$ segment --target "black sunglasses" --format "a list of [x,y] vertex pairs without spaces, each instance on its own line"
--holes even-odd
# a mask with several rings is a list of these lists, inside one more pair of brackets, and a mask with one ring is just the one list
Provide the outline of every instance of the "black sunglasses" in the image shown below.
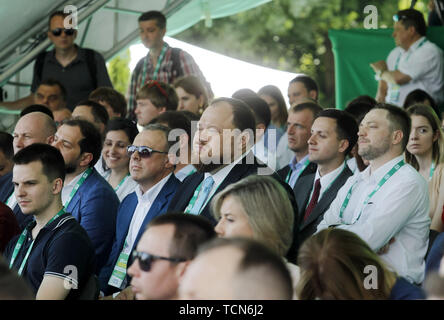
[[75,29],[57,28],[52,30],[51,29],[51,33],[55,36],[57,37],[61,35],[62,31],[68,36],[72,36],[75,32],[76,31]]
[[158,151],[146,146],[137,146],[131,145],[127,147],[127,155],[131,157],[137,150],[138,152],[140,157],[143,158],[147,158],[151,157],[152,153],[157,153],[168,154],[168,152]]
[[132,252],[132,256],[133,260],[139,259],[139,263],[140,269],[146,272],[150,271],[152,263],[156,260],[164,260],[176,263],[187,261],[187,259],[181,258],[175,258],[158,256],[150,254],[145,252],[140,252],[135,250]]

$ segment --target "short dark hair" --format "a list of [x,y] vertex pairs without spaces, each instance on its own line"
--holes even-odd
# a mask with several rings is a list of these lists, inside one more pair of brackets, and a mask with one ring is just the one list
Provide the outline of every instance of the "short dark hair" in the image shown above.
[[3,152],[4,156],[8,159],[12,159],[14,154],[13,145],[13,136],[10,134],[6,132],[0,132],[0,151]]
[[198,115],[188,110],[178,110],[178,112],[186,116],[191,122],[194,121],[198,121],[200,119],[200,115]]
[[176,110],[178,105],[178,97],[176,92],[174,88],[170,85],[166,83],[153,80],[150,80],[144,85],[139,89],[136,95],[136,100],[145,99],[149,99],[156,108],[160,108],[164,107],[168,110]]
[[225,97],[214,99],[211,104],[213,106],[221,102],[225,102],[231,105],[232,109],[233,117],[233,125],[241,131],[247,130],[249,129],[255,132],[255,126],[256,128],[254,114],[251,108],[243,101],[238,99]]
[[442,116],[440,111],[437,105],[434,100],[426,91],[419,89],[415,89],[408,94],[405,99],[403,106],[404,109],[408,109],[411,106],[415,104],[423,104],[424,101],[427,100],[430,102],[430,105],[435,112],[439,119],[442,120]]
[[47,144],[35,143],[22,149],[15,154],[13,158],[14,165],[23,165],[28,164],[32,162],[39,161],[42,165],[42,171],[48,179],[50,181],[60,177],[64,182],[65,176],[65,166],[64,159],[62,155],[59,150],[54,147]]
[[127,105],[125,97],[121,93],[114,89],[109,87],[99,87],[90,93],[89,98],[91,100],[100,103],[101,100],[107,102],[115,113],[120,114],[121,117],[125,117],[127,112]]
[[402,150],[405,150],[409,139],[411,128],[411,121],[410,117],[407,112],[403,109],[394,105],[389,104],[385,103],[378,103],[374,109],[382,109],[388,111],[387,119],[389,122],[392,130],[401,130],[403,133],[403,138],[401,144]]
[[427,28],[424,17],[422,13],[414,9],[408,9],[404,10],[401,10],[397,12],[398,22],[399,20],[406,29],[412,26],[414,27],[416,31],[419,35],[424,36],[426,35]]
[[48,29],[50,29],[50,23],[53,17],[57,16],[61,16],[61,17],[65,18],[71,15],[69,14],[71,13],[66,13],[62,10],[59,10],[52,12],[50,16],[49,15],[48,24]]
[[185,131],[188,136],[188,144],[190,147],[192,143],[192,139],[191,120],[182,113],[178,111],[165,111],[155,118],[150,121],[149,124],[162,123],[166,124],[170,129],[181,129]]
[[110,131],[120,131],[118,130],[124,131],[127,136],[130,143],[132,143],[139,132],[136,125],[132,120],[124,118],[114,118],[110,120],[109,119],[107,126],[105,130],[105,136]]
[[377,103],[375,99],[367,95],[361,95],[354,99],[349,102],[344,110],[345,111],[353,115],[355,118],[358,124],[361,122],[364,117]]
[[213,225],[206,219],[200,216],[185,214],[183,213],[169,212],[153,219],[149,224],[147,228],[169,224],[173,224],[175,229],[171,245],[169,250],[172,257],[179,257],[188,260],[195,259],[193,258],[197,255],[198,247],[216,236]]
[[35,104],[31,105],[22,110],[19,117],[21,118],[22,117],[27,114],[34,112],[41,112],[47,115],[52,119],[54,120],[53,112],[47,107],[43,105],[38,104]]
[[337,109],[325,109],[319,113],[318,117],[324,117],[331,118],[336,120],[336,131],[339,139],[343,139],[348,140],[349,144],[348,148],[345,150],[344,155],[348,155],[356,143],[358,139],[358,132],[359,128],[355,119],[352,115],[344,111]]
[[87,152],[93,154],[93,160],[89,163],[89,167],[93,167],[98,160],[100,156],[102,147],[102,139],[100,133],[96,127],[91,123],[85,120],[75,119],[70,119],[62,124],[73,127],[79,127],[80,131],[83,136],[83,139],[79,141],[79,144],[81,153]]
[[[232,247],[240,250],[244,254],[240,260],[237,269],[235,273],[236,283],[243,285],[242,279],[250,279],[248,285],[255,286],[256,281],[252,281],[253,277],[248,277],[249,274],[257,272],[270,279],[279,291],[278,296],[282,299],[291,299],[293,295],[292,280],[289,271],[282,258],[275,253],[270,249],[264,245],[254,240],[246,238],[217,238],[201,246],[198,253],[199,254],[218,248],[227,247]],[[251,297],[236,297],[242,299],[251,299]],[[261,285],[266,286],[266,284]]]
[[67,93],[66,89],[61,82],[53,78],[47,78],[40,82],[39,86],[43,85],[50,86],[58,86],[60,90],[61,96],[63,101],[66,101],[67,97]]
[[145,12],[138,18],[138,22],[153,20],[157,20],[156,21],[157,26],[161,29],[165,29],[166,27],[166,18],[164,14],[162,12],[153,10],[151,11]]
[[146,126],[145,126],[143,131],[160,131],[163,133],[166,143],[166,150],[163,151],[168,152],[169,152],[170,148],[175,144],[175,141],[170,141],[168,138],[171,131],[171,128],[164,125],[157,123],[153,123],[155,124],[149,124]]
[[290,112],[294,112],[292,113],[299,112],[305,110],[309,110],[312,112],[314,120],[322,111],[324,109],[319,105],[317,103],[311,102],[303,102],[305,103],[301,103],[294,106],[290,109]]
[[109,120],[109,116],[104,106],[94,101],[90,100],[85,100],[78,103],[77,103],[74,109],[79,106],[86,106],[91,108],[91,112],[94,118],[94,121],[102,123],[106,126]]
[[243,101],[251,108],[255,117],[256,124],[260,124],[260,123],[264,124],[266,128],[269,126],[271,119],[271,113],[268,105],[265,100],[259,97],[260,96],[250,89],[240,89],[235,92],[232,97]]
[[318,86],[315,80],[310,77],[306,75],[301,75],[297,76],[288,83],[291,84],[296,82],[300,82],[304,85],[308,92],[312,91],[313,89],[316,93],[316,101],[319,97],[319,91]]

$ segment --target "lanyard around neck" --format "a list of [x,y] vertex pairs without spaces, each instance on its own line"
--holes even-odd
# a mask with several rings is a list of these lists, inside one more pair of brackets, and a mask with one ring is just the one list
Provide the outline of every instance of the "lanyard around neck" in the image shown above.
[[[376,192],[384,185],[386,181],[398,171],[401,167],[405,165],[405,164],[404,160],[401,160],[392,167],[383,177],[378,183],[374,190],[368,195],[367,196],[360,211],[358,216],[355,221],[349,224],[342,221],[343,223],[349,225],[356,223],[359,219],[362,213],[363,209]],[[352,191],[353,187],[356,185],[357,181],[349,188],[348,192],[340,209],[339,218],[342,220],[343,218],[343,214],[349,203],[350,197],[351,199]]]
[[[160,54],[158,58],[154,73],[152,79],[153,80],[157,80],[158,73],[160,69],[161,64],[164,58],[166,51],[167,51],[167,47],[166,43],[164,43]],[[145,82],[146,78],[149,55],[147,55],[144,61],[143,71],[142,78],[141,86],[143,86]]]
[[89,176],[92,172],[92,168],[88,168],[82,175],[81,177],[74,187],[69,196],[64,206],[66,208],[68,207],[72,199],[80,187]]
[[[197,201],[200,191],[201,188],[205,179],[205,177],[196,189],[191,200],[190,201],[184,212],[186,213],[190,213],[195,204],[196,200]],[[202,206],[199,212],[199,215],[202,211],[204,207],[207,205],[211,198],[210,195],[211,195],[211,191],[208,195],[208,197]],[[217,191],[221,183],[213,190],[216,190]]]
[[[14,249],[11,259],[9,267],[11,269],[22,246],[27,236],[28,231],[26,227],[25,229],[21,234]],[[29,247],[27,252],[19,268],[18,273],[20,275],[21,275],[26,264],[36,239],[34,239]],[[45,224],[45,227],[55,220],[56,219],[65,213],[64,209],[63,207],[60,211]]]
[[[305,170],[308,165],[309,165],[310,161],[307,159],[304,164],[300,171],[298,173],[295,180],[296,182],[301,173]],[[285,181],[286,183],[290,183],[289,182],[291,178],[291,176],[293,172],[294,171],[290,168],[286,178]]]
[[432,180],[433,175],[435,170],[435,162],[432,162],[432,164],[430,168],[429,179],[429,181]]
[[[398,70],[398,66],[402,55],[402,52],[400,52],[397,58],[394,69],[397,70]],[[421,46],[422,48],[423,44],[427,41],[427,38],[424,38],[419,44],[417,48],[414,50],[418,50]],[[406,59],[406,63],[408,61],[413,51],[411,51],[408,55]]]
[[115,189],[114,187],[114,191],[117,192],[121,186],[130,175],[130,173],[128,173],[120,182],[116,187]]

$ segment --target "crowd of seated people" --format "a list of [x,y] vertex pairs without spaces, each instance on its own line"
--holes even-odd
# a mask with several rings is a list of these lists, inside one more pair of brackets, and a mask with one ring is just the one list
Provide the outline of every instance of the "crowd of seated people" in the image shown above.
[[[288,83],[289,109],[280,90],[272,83],[256,91],[241,87],[230,97],[213,97],[199,71],[162,81],[152,77],[156,64],[149,59],[148,73],[142,67],[131,86],[131,108],[123,95],[110,87],[97,86],[76,102],[60,81],[49,79],[36,88],[36,93],[16,105],[31,104],[23,108],[12,134],[0,132],[0,255],[0,299],[81,299],[98,300],[209,299],[278,299],[282,300],[345,299],[444,299],[444,180],[444,144],[439,107],[430,94],[418,87],[413,90],[398,104],[379,102],[367,95],[357,96],[346,105],[330,108],[319,104],[319,87],[309,75],[299,75]],[[157,13],[142,15],[138,23],[164,30]],[[379,69],[382,63],[372,66],[379,71],[381,91],[398,73]],[[171,47],[148,44],[153,54],[175,55]],[[182,51],[182,59],[193,59]]]

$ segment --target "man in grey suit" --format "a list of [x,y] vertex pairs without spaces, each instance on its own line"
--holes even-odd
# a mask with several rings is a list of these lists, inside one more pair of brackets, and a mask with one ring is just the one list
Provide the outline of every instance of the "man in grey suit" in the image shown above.
[[317,225],[322,221],[324,213],[329,207],[331,203],[335,198],[338,191],[352,174],[351,170],[347,166],[345,160],[347,154],[351,151],[357,140],[358,125],[353,117],[346,112],[335,109],[324,109],[315,120],[311,129],[311,136],[308,142],[309,162],[317,164],[317,169],[313,168],[310,173],[307,172],[298,179],[294,188],[297,205],[299,209],[299,244],[316,232]]

